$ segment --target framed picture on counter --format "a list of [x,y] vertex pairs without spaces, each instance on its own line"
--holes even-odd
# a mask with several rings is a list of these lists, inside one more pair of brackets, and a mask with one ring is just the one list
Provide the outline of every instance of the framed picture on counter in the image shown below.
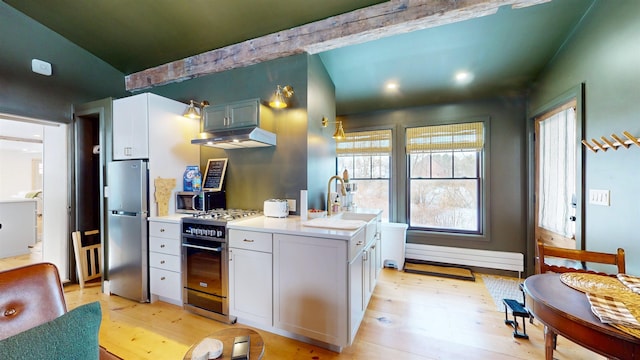
[[228,158],[219,158],[217,159],[209,159],[207,165],[206,169],[202,183],[202,190],[207,191],[221,191],[222,189]]

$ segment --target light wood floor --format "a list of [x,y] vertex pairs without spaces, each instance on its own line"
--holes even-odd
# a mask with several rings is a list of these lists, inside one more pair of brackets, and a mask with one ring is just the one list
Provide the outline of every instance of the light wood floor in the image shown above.
[[[497,310],[479,275],[474,282],[399,272],[392,269],[384,269],[353,345],[339,354],[327,350],[256,329],[262,336],[266,346],[264,359],[305,359],[314,360],[337,359],[408,359],[413,360],[436,359],[544,359],[543,326],[535,320],[533,325],[526,323],[530,340],[513,339],[511,328],[504,324],[504,313]],[[181,359],[190,346],[206,335],[229,326],[185,311],[180,307],[164,303],[141,304],[118,297],[101,294],[99,286],[86,287],[83,291],[75,284],[64,287],[68,309],[94,301],[100,301],[103,313],[100,335],[100,343],[111,351],[126,359]],[[559,360],[572,359],[605,359],[559,336],[555,358]],[[0,270],[7,262],[0,261]],[[238,328],[244,324],[235,324]]]

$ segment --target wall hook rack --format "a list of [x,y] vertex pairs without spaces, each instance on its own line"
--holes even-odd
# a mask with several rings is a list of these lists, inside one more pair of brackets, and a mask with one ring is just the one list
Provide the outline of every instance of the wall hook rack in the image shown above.
[[636,137],[627,131],[623,131],[623,135],[628,139],[624,140],[615,134],[611,134],[610,139],[604,136],[601,136],[600,139],[602,143],[595,139],[591,138],[591,143],[586,140],[582,140],[582,144],[587,148],[595,153],[601,150],[605,152],[609,149],[617,150],[619,147],[623,147],[627,149],[634,144],[640,147],[640,137]]

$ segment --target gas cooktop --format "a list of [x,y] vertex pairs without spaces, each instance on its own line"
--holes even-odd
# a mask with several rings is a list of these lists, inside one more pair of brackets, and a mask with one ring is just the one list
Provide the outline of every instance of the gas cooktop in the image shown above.
[[185,218],[185,220],[188,219],[209,220],[225,222],[250,217],[257,216],[261,214],[261,212],[257,210],[230,209],[216,209],[207,212],[203,212],[194,214],[191,218]]

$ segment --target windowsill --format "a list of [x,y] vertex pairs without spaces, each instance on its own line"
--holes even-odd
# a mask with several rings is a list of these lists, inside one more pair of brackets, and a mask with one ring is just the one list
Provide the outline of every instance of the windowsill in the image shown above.
[[489,242],[488,234],[466,234],[458,233],[440,232],[411,229],[407,229],[407,242],[415,242],[410,240],[419,240],[420,243],[427,243],[435,245],[445,245],[449,243],[457,241],[466,242],[472,241],[475,242]]

